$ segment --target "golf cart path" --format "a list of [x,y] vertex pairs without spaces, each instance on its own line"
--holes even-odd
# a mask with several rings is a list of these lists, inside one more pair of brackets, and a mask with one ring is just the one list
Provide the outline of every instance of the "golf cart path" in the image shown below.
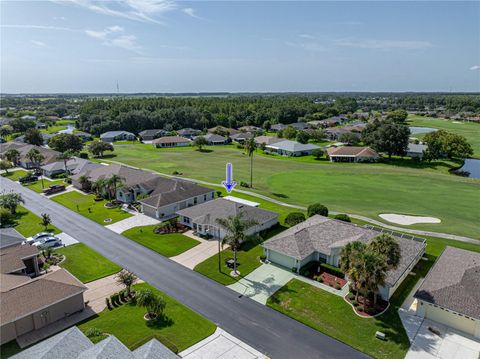
[[[360,220],[388,229],[407,233],[415,235],[426,236],[448,239],[463,242],[475,244],[480,244],[479,240],[473,238],[445,233],[410,229],[395,226],[383,223],[383,222],[360,215],[345,213],[351,217]],[[170,178],[176,178],[209,186],[222,187],[222,185],[192,178],[180,177],[156,171],[146,168],[132,166],[118,161],[106,160],[101,159],[103,161],[126,166],[132,168],[146,171]],[[265,200],[279,205],[304,211],[307,211],[306,207],[293,204],[289,204],[269,197],[264,195],[249,191],[237,189],[233,191]],[[345,212],[336,212],[332,211],[331,214],[339,214]]]

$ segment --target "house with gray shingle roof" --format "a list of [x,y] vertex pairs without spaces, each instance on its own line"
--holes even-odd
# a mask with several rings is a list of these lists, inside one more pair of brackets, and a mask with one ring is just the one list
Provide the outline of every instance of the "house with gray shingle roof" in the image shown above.
[[312,144],[303,144],[296,141],[286,140],[281,141],[272,143],[266,145],[266,151],[277,153],[284,156],[302,156],[309,155],[316,149],[320,149],[320,147],[316,145]]
[[102,133],[100,136],[100,140],[104,142],[110,142],[126,140],[135,140],[136,136],[132,133],[127,131],[107,131],[109,132]]
[[174,353],[157,340],[153,339],[138,348],[132,352],[121,342],[114,336],[111,335],[95,344],[89,339],[76,327],[72,327],[29,348],[13,356],[14,359],[28,359],[32,358],[41,359],[123,359],[177,359],[180,357]]
[[[380,234],[373,230],[353,224],[317,215],[314,215],[306,220],[276,235],[263,243],[264,253],[269,261],[288,268],[295,268],[299,269],[310,262],[317,261],[326,263],[338,267],[342,248],[348,243],[355,241],[367,243]],[[383,299],[388,300],[397,288],[423,255],[425,248],[425,243],[407,239],[395,237],[399,244],[401,252],[401,259],[398,267],[387,272],[384,286],[380,288],[379,293]]]
[[451,327],[475,337],[480,338],[480,253],[447,246],[427,275],[414,295],[417,301],[417,315]]
[[228,138],[225,137],[217,134],[212,133],[208,133],[208,134],[201,136],[197,136],[200,137],[204,137],[209,145],[223,145],[228,143]]
[[270,228],[278,223],[278,213],[221,198],[218,199],[195,206],[177,211],[180,223],[191,228],[196,232],[202,235],[210,235],[214,238],[224,239],[226,233],[225,229],[217,223],[217,219],[224,219],[238,215],[241,215],[244,219],[256,221],[246,232],[249,235],[253,235]]

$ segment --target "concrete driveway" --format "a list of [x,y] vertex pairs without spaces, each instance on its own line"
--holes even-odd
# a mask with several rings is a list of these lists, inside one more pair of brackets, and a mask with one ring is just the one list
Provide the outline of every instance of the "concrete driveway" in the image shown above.
[[[424,320],[418,332],[415,337],[411,347],[404,359],[478,359],[480,354],[480,341],[469,337],[453,329],[429,320]],[[440,336],[428,330],[430,326],[440,331]]]
[[131,217],[125,219],[109,225],[105,226],[105,227],[119,234],[129,229],[142,226],[153,225],[160,223],[160,221],[154,218],[145,215],[141,213],[137,213]]
[[264,264],[232,285],[227,287],[264,305],[266,304],[268,298],[288,282],[292,279],[296,277],[296,275],[290,271],[270,264]]
[[[204,261],[209,258],[218,253],[218,240],[206,240],[194,235],[192,230],[183,233],[184,235],[196,240],[200,242],[200,244],[176,256],[169,258],[172,260],[190,269],[194,269],[196,265]],[[229,248],[225,245],[223,249]]]

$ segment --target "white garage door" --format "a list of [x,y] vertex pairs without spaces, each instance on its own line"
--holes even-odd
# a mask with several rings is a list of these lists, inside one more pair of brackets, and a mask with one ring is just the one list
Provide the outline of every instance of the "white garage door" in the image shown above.
[[474,335],[475,321],[456,314],[451,312],[448,312],[437,307],[437,308],[430,305],[426,305],[426,318],[446,325],[453,328],[471,335]]
[[295,266],[295,259],[279,253],[270,250],[269,253],[269,260],[273,263],[283,266],[289,269],[290,269]]

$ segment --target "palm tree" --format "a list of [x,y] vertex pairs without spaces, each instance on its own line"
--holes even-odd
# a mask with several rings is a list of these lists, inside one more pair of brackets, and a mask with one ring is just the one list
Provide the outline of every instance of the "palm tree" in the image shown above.
[[69,150],[66,151],[58,155],[57,158],[59,160],[63,160],[64,164],[64,168],[66,176],[67,177],[68,177],[68,173],[67,162],[71,159],[73,158],[73,153]]
[[115,278],[116,278],[117,283],[118,283],[125,286],[127,294],[127,296],[130,296],[131,292],[131,288],[134,283],[138,280],[137,276],[133,273],[123,269],[122,271],[117,274]]
[[136,295],[136,301],[139,306],[147,309],[147,314],[150,319],[156,318],[163,313],[166,306],[166,303],[163,298],[159,295],[154,293],[150,290],[146,289],[147,290],[140,290]]
[[398,267],[401,257],[401,253],[399,243],[392,236],[385,234],[381,234],[375,238],[369,244],[369,248],[374,252],[385,257],[388,267],[395,269]]
[[366,310],[367,304],[366,298],[371,291],[374,295],[374,303],[376,306],[377,300],[377,295],[378,287],[384,285],[385,283],[386,272],[388,268],[386,260],[384,256],[367,249],[364,253],[361,254],[359,262],[360,262],[362,267],[361,274],[361,287],[365,290],[364,297],[364,310]]
[[15,149],[9,149],[5,154],[5,158],[9,161],[16,165],[19,159],[20,155],[19,151]]
[[345,247],[342,248],[340,255],[340,260],[339,262],[342,272],[346,273],[348,277],[353,284],[355,289],[355,300],[358,301],[358,296],[359,292],[358,288],[360,279],[360,268],[358,265],[359,255],[364,252],[366,247],[364,243],[357,241],[348,243]]
[[41,214],[41,218],[42,220],[41,225],[43,225],[45,229],[46,232],[48,228],[48,227],[51,223],[51,219],[49,214],[45,213],[43,213]]
[[121,185],[125,179],[121,177],[116,174],[112,174],[110,178],[107,181],[108,188],[109,186],[111,199],[115,199],[116,197],[116,192],[118,185]]
[[226,244],[230,246],[234,253],[234,274],[238,276],[237,267],[237,252],[241,244],[254,238],[253,236],[248,236],[245,232],[252,226],[258,224],[255,220],[243,219],[243,213],[239,212],[236,216],[231,216],[227,218],[221,218],[217,219],[217,223],[226,230],[227,233],[223,239],[221,243],[222,247]]
[[107,181],[103,178],[98,178],[97,180],[93,182],[92,186],[95,191],[97,195],[97,197],[101,197],[104,190],[105,190],[107,183]]
[[39,167],[41,163],[44,159],[44,156],[35,148],[33,148],[29,150],[29,151],[26,155],[26,156],[34,165],[34,167],[39,168]]
[[247,140],[246,140],[244,144],[244,148],[250,158],[250,186],[252,189],[253,183],[253,155],[256,149],[256,144],[254,139],[253,137]]
[[90,181],[90,177],[88,176],[83,175],[79,177],[79,183],[81,184],[82,190],[86,191],[90,189],[92,185]]

